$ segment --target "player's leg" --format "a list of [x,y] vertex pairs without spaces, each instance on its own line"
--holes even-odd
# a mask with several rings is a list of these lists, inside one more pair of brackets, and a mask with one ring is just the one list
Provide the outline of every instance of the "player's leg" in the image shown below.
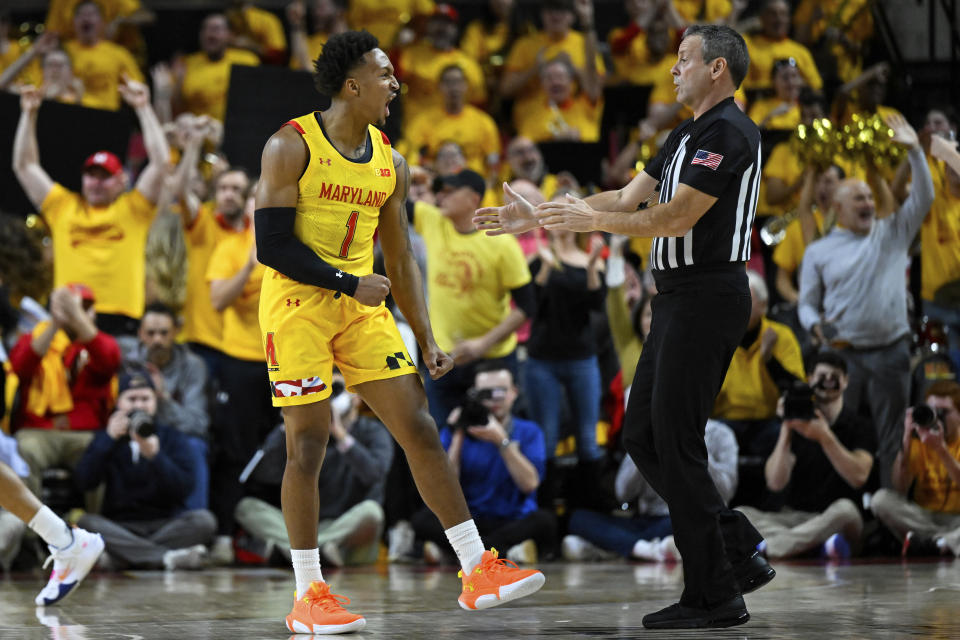
[[0,505],[22,520],[49,545],[54,563],[54,569],[47,585],[36,598],[36,605],[49,605],[60,601],[72,592],[86,576],[95,563],[104,547],[101,537],[81,529],[71,530],[61,518],[40,502],[8,465],[0,462]]
[[521,570],[507,566],[493,551],[485,551],[475,524],[470,515],[458,479],[441,444],[436,426],[427,410],[426,398],[420,378],[412,373],[408,375],[369,381],[355,385],[354,389],[374,411],[403,448],[418,488],[426,504],[437,516],[444,528],[448,539],[461,562],[464,588],[459,601],[462,608],[471,610],[487,608],[534,593],[544,582],[543,574],[535,570]]

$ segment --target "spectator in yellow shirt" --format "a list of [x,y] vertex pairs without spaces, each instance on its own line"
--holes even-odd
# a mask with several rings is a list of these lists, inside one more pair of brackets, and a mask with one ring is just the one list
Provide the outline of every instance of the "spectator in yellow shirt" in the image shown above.
[[837,82],[849,82],[862,72],[863,55],[867,42],[874,34],[871,0],[799,0],[793,18],[796,39],[812,50],[819,64],[821,73],[832,87]]
[[314,32],[307,36],[306,17],[306,8],[302,0],[295,0],[287,6],[286,14],[290,30],[290,67],[293,69],[313,71],[313,63],[319,56],[323,46],[330,36],[347,31],[349,27],[346,18],[347,0],[312,0],[310,4],[310,12]]
[[822,89],[822,80],[812,55],[806,47],[788,37],[790,26],[790,6],[786,0],[765,0],[760,13],[761,23],[761,33],[745,37],[750,57],[748,74],[744,82],[744,88],[750,90],[771,89],[771,73],[775,60],[793,58],[807,86],[818,91]]
[[116,110],[121,106],[121,98],[118,89],[124,77],[139,82],[143,82],[143,76],[131,54],[126,49],[104,39],[104,21],[101,6],[92,0],[85,0],[76,5],[73,23],[76,39],[65,42],[64,48],[72,60],[74,74],[83,82],[84,92],[81,102],[84,106],[103,109]]
[[285,60],[287,48],[286,38],[282,21],[271,12],[258,8],[250,0],[230,0],[230,6],[226,13],[233,36],[232,46],[254,52],[264,63],[279,64]]
[[[113,39],[115,32],[123,25],[139,26],[151,23],[155,18],[154,14],[149,10],[142,7],[139,0],[95,0],[101,10],[105,24],[105,32],[108,38]],[[44,24],[46,30],[57,34],[64,40],[76,37],[73,19],[77,8],[85,0],[51,0]]]
[[[664,53],[670,50],[678,31],[686,27],[688,21],[680,16],[672,3],[656,3],[651,0],[624,0],[624,7],[629,19],[628,26],[611,29],[607,37],[615,72],[615,81],[644,86],[655,84],[658,78],[659,67],[657,63],[662,59]],[[667,42],[659,42],[665,38]]]
[[231,31],[225,14],[210,14],[203,20],[200,33],[200,41],[201,51],[187,56],[183,63],[184,72],[179,85],[179,101],[183,110],[199,115],[208,115],[220,121],[224,119],[227,107],[226,102],[229,85],[230,67],[235,64],[254,66],[259,65],[259,59],[251,52],[230,47]]
[[[42,68],[43,60],[48,53],[58,49],[59,40],[55,33],[46,32],[37,38],[30,46],[25,48],[17,40],[7,40],[2,36],[8,31],[4,23],[5,18],[0,13],[0,90],[4,90],[12,86],[25,85],[41,86],[44,79],[44,72]],[[68,57],[65,63],[72,79],[72,68]],[[82,94],[82,82],[77,95]]]
[[528,138],[518,135],[510,141],[507,147],[506,154],[507,163],[506,168],[507,180],[526,180],[534,184],[541,192],[545,199],[551,199],[558,189],[558,176],[548,173],[543,156],[536,144]]
[[399,147],[400,152],[408,157],[411,152],[415,159],[419,154],[421,165],[432,163],[442,144],[451,141],[456,142],[464,154],[467,167],[485,176],[493,176],[499,163],[500,151],[500,135],[496,124],[490,115],[466,103],[468,84],[463,70],[458,65],[450,65],[442,70],[439,80],[439,90],[443,100],[442,106],[432,108],[417,115],[406,129],[406,138]]
[[[588,93],[594,93],[595,89],[587,85],[598,77],[601,88],[606,70],[597,51],[597,39],[594,29],[594,13],[592,0],[546,0],[541,6],[542,30],[518,39],[511,49],[506,61],[500,88],[501,98],[514,98],[513,118],[514,126],[519,129],[520,119],[527,108],[544,97],[539,78],[544,64],[562,54],[566,55],[576,71],[579,86]],[[589,75],[586,69],[588,61],[595,65],[596,76]],[[582,32],[571,29],[576,19],[580,22]]]
[[516,0],[487,0],[482,17],[471,21],[464,30],[460,45],[462,50],[483,68],[487,75],[488,85],[492,89],[497,86],[506,56],[517,38],[528,33],[533,28],[526,21],[519,10]]
[[418,18],[429,16],[434,12],[435,5],[434,0],[349,0],[348,22],[354,30],[365,29],[376,37],[385,51],[412,41],[414,35],[408,26]]
[[771,71],[774,95],[768,98],[762,98],[752,103],[749,112],[749,117],[762,129],[794,130],[800,123],[800,115],[799,96],[804,84],[803,79],[798,70],[796,61],[792,58],[776,60]]
[[135,335],[144,306],[145,254],[146,240],[163,183],[170,152],[161,126],[150,104],[149,89],[141,83],[129,82],[121,87],[124,100],[136,111],[149,159],[133,190],[127,191],[126,177],[119,159],[108,151],[99,151],[90,156],[84,164],[81,194],[73,193],[53,181],[40,164],[36,131],[37,115],[41,102],[39,90],[26,88],[21,95],[21,113],[14,140],[13,170],[25,193],[50,226],[53,241],[54,261],[54,288],[77,280],[86,283],[95,293],[98,326],[106,333]]
[[457,22],[459,17],[455,9],[446,4],[440,4],[428,21],[425,38],[402,50],[399,56],[397,76],[407,86],[403,98],[404,121],[408,123],[429,110],[443,105],[443,99],[438,88],[441,71],[451,65],[457,65],[462,69],[468,88],[467,101],[474,104],[483,104],[486,100],[486,86],[482,68],[465,53],[456,47],[458,32]]
[[[579,91],[575,83],[576,72],[565,57],[559,57],[543,65],[541,73],[541,81],[544,97],[529,106],[519,115],[518,134],[537,142],[556,140],[568,140],[586,142],[595,142],[599,140],[602,105],[600,98],[599,83],[592,81],[585,84],[594,91]],[[597,74],[594,65],[588,63],[588,74]]]

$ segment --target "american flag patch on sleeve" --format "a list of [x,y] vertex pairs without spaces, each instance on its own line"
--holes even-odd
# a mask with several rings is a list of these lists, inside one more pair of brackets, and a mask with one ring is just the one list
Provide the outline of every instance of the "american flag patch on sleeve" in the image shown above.
[[691,165],[702,165],[714,170],[718,167],[724,156],[720,154],[710,152],[700,149],[698,149],[694,155]]

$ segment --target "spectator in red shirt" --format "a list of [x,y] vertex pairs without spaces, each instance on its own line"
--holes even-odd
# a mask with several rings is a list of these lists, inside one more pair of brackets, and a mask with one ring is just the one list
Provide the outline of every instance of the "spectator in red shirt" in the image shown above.
[[113,401],[111,381],[121,362],[121,352],[115,339],[96,328],[93,291],[83,284],[71,284],[54,290],[50,299],[51,320],[38,325],[31,334],[22,336],[12,350],[10,359],[13,370],[20,380],[21,408],[12,421],[21,455],[31,468],[27,484],[35,493],[39,493],[41,473],[47,468],[59,466],[73,467],[80,458],[92,439],[93,432],[106,424]]

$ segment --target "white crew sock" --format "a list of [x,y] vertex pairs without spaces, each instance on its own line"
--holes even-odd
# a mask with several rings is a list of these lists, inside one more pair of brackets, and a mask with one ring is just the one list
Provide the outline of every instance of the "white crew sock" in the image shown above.
[[468,574],[479,564],[484,552],[484,547],[473,519],[471,519],[445,530],[445,533],[461,564],[464,574]]
[[27,525],[35,532],[49,545],[58,549],[64,549],[73,543],[73,534],[67,524],[48,507],[43,505]]
[[319,548],[303,550],[291,549],[291,556],[297,588],[297,597],[301,598],[306,594],[312,581],[323,581],[319,557]]

